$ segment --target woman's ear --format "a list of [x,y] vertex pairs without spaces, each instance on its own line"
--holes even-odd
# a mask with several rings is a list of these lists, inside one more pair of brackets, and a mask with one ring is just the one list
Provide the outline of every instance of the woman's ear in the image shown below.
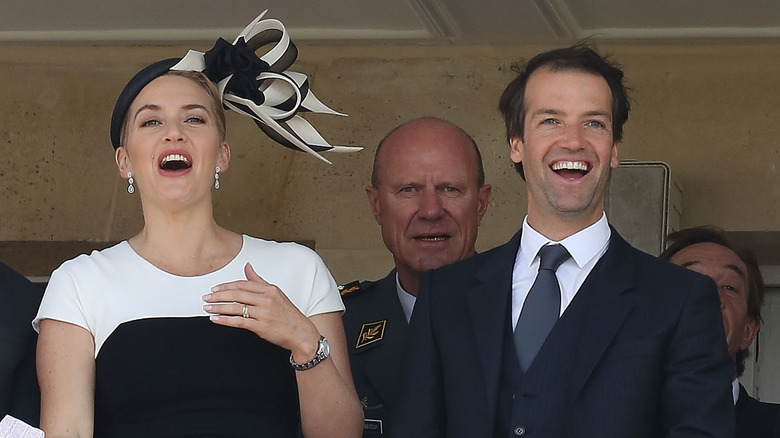
[[218,160],[218,165],[220,168],[220,172],[228,169],[230,158],[230,149],[229,145],[227,141],[223,141],[220,148],[220,156]]
[[120,176],[127,179],[127,174],[132,171],[129,160],[128,155],[124,146],[121,146],[116,149],[115,154],[115,159]]

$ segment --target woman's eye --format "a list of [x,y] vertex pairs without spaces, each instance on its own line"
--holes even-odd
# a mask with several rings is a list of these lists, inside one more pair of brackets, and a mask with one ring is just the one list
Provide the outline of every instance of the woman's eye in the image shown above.
[[204,123],[204,121],[201,117],[193,116],[188,118],[187,118],[186,122],[189,123],[195,123],[197,124]]
[[155,126],[160,124],[159,120],[151,119],[150,120],[144,121],[141,125],[142,127],[149,126]]

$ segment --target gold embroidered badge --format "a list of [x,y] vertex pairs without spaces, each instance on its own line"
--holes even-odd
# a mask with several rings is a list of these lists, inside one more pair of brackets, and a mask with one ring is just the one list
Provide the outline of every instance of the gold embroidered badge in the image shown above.
[[360,288],[359,281],[354,281],[343,285],[339,285],[338,288],[341,296],[344,296],[353,292],[360,290]]
[[365,346],[383,339],[385,329],[387,320],[382,320],[377,322],[365,323],[362,325],[355,348],[358,349]]

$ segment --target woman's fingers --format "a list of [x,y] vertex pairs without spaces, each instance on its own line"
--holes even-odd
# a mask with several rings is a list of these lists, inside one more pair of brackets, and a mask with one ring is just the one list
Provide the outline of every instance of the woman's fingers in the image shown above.
[[247,329],[270,342],[291,350],[302,344],[310,349],[310,338],[320,337],[315,326],[295,306],[279,288],[260,277],[248,262],[244,268],[246,279],[221,284],[212,288],[210,293],[203,296],[205,311],[211,314],[210,319],[217,324]]

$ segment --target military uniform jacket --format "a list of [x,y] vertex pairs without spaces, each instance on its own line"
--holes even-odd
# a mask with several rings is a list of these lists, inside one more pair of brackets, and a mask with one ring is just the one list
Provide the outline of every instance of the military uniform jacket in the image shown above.
[[358,286],[354,284],[346,286],[342,292],[346,309],[343,319],[352,373],[357,392],[364,410],[365,421],[364,438],[386,435],[391,427],[386,420],[397,406],[400,395],[399,377],[400,373],[399,369],[405,346],[405,338],[408,326],[397,292],[396,283],[396,271],[394,270],[384,278],[375,282],[363,282]]

